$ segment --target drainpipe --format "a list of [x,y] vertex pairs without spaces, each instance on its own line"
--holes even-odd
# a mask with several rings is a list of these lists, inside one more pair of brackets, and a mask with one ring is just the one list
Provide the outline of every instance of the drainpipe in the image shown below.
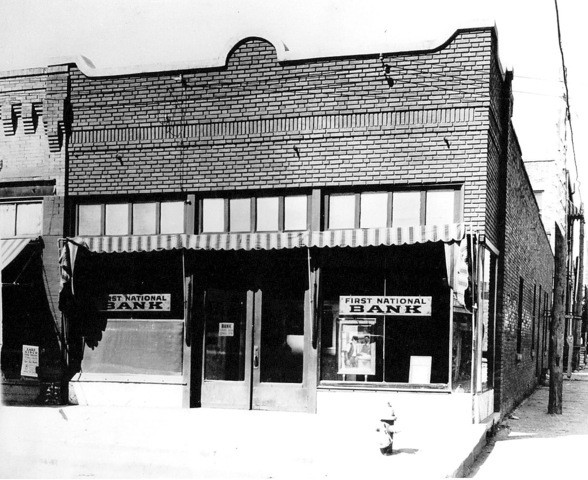
[[497,235],[499,254],[497,261],[496,322],[496,332],[500,333],[495,337],[494,376],[494,412],[502,412],[503,369],[501,366],[504,360],[503,352],[505,335],[504,331],[505,319],[504,307],[505,271],[504,265],[505,261],[507,198],[507,185],[508,173],[510,121],[512,114],[512,87],[513,71],[505,71],[501,92],[500,131],[500,142],[498,199],[497,218]]

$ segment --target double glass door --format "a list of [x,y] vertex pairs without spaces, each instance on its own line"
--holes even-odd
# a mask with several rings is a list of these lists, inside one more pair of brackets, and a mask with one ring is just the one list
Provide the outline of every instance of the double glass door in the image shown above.
[[203,407],[215,407],[274,410],[304,411],[308,409],[308,397],[305,383],[306,357],[305,352],[310,346],[305,327],[308,317],[305,287],[283,284],[278,288],[275,281],[253,288],[238,287],[206,289],[204,293],[204,330],[203,371],[201,401]]

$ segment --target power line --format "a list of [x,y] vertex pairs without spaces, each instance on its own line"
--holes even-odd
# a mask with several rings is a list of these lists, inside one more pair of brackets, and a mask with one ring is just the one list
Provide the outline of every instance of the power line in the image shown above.
[[559,14],[558,4],[557,0],[554,0],[558,37],[558,41],[561,57],[563,73],[563,81],[565,89],[566,114],[566,118],[569,124],[570,130],[570,139],[572,147],[573,158],[576,171],[576,178],[579,185],[580,183],[579,176],[579,172],[577,164],[573,128],[569,98],[569,92],[567,78],[567,68],[565,62],[561,33],[560,19]]
[[516,75],[515,73],[514,77],[520,79],[530,80],[534,80],[549,83],[563,83],[563,81],[562,80],[546,78],[544,77],[536,77],[530,76]]

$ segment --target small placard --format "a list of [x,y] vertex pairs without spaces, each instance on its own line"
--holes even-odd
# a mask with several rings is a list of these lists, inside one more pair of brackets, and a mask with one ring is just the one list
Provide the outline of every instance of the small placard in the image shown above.
[[219,324],[219,337],[233,337],[234,335],[234,323],[226,323],[222,322],[220,323]]
[[21,376],[34,377],[38,377],[37,370],[38,365],[39,367],[39,347],[37,346],[23,345],[23,357],[21,369]]

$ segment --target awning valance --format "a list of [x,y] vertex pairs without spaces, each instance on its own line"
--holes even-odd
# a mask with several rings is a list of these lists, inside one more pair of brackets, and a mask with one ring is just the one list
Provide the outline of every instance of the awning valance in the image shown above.
[[179,249],[200,250],[265,250],[302,247],[306,246],[309,232],[271,232],[269,233],[214,233],[197,235],[191,234],[180,234],[124,236],[78,237],[71,239],[74,243],[85,247],[92,252],[103,253],[119,253],[144,252]]
[[14,238],[0,239],[0,269],[3,269],[9,265],[24,249],[34,238]]
[[364,229],[332,230],[312,232],[310,236],[310,247],[356,247],[379,246],[406,245],[431,242],[441,242],[448,243],[458,241],[465,237],[465,224],[447,224],[445,225],[413,226],[407,227],[380,228]]
[[96,253],[117,253],[144,252],[179,249],[206,250],[259,250],[288,249],[304,247],[358,247],[404,245],[431,242],[442,242],[447,243],[459,241],[464,238],[466,229],[464,224],[439,225],[390,228],[334,230],[310,232],[224,233],[157,235],[120,236],[78,237],[69,240]]

